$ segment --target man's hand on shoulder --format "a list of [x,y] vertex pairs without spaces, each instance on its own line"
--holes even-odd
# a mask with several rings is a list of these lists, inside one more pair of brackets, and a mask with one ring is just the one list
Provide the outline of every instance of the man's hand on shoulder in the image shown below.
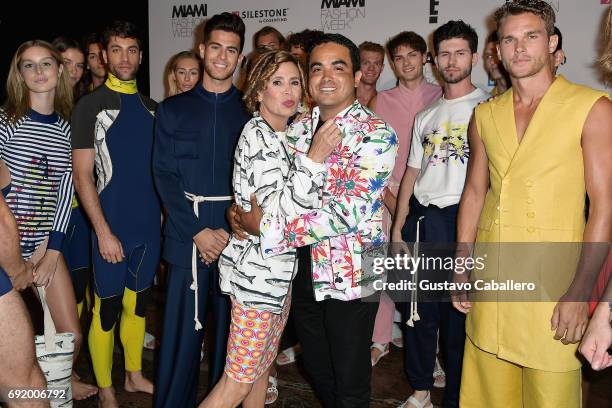
[[246,212],[239,207],[237,208],[238,216],[238,221],[244,231],[245,231],[251,235],[258,236],[260,233],[260,224],[263,217],[263,212],[260,206],[258,205],[257,200],[253,193],[251,196],[251,211]]

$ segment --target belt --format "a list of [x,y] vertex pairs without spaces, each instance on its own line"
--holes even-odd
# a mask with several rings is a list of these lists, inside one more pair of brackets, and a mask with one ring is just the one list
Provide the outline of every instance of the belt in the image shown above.
[[[198,317],[198,288],[197,265],[197,258],[198,250],[194,240],[192,247],[192,277],[193,281],[190,287],[195,293],[195,306],[194,314],[195,330],[199,330],[203,327]],[[199,196],[191,193],[185,192],[185,195],[187,199],[193,202],[193,209],[195,214],[199,219],[199,203],[204,202],[230,201],[234,198],[231,196]]]

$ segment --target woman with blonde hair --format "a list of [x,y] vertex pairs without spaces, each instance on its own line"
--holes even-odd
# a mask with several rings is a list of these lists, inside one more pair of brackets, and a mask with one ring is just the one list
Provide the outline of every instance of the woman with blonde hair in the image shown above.
[[[259,57],[248,77],[248,87],[244,95],[246,107],[254,116],[244,127],[235,152],[233,183],[236,203],[246,211],[251,209],[251,199],[256,200],[267,216],[290,219],[320,206],[319,195],[326,173],[324,162],[341,140],[339,131],[331,122],[322,126],[315,136],[308,154],[289,151],[285,132],[289,118],[295,114],[298,104],[304,101],[306,95],[305,78],[296,58],[286,51],[269,51]],[[292,248],[279,255],[265,257],[261,252],[259,237],[249,235],[244,241],[233,235],[219,260],[221,290],[231,296],[232,304],[230,333],[228,340],[225,374],[199,407],[236,407],[241,403],[244,408],[264,407],[269,370],[278,352],[278,344],[289,313],[291,284],[294,274],[296,251]]]
[[[75,337],[74,359],[76,359],[82,340],[75,299],[71,281],[61,250],[70,217],[73,190],[71,145],[69,120],[73,104],[73,90],[61,55],[57,49],[47,42],[33,39],[20,45],[12,60],[7,80],[7,99],[0,112],[0,157],[9,169],[11,188],[6,201],[16,220],[19,231],[22,257],[34,263],[33,285],[46,287],[47,301],[58,332],[72,332]],[[73,374],[73,394],[75,399],[86,398],[97,392],[97,388],[82,384]]]
[[201,73],[201,64],[200,59],[194,51],[181,51],[170,58],[166,70],[166,97],[174,96],[180,93],[188,91],[194,88],[200,79]]

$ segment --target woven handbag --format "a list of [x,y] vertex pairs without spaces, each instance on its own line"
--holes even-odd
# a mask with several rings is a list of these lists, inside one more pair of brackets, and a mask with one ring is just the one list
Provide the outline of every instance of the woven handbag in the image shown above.
[[61,395],[65,397],[61,399],[50,399],[50,405],[53,408],[65,408],[73,406],[72,399],[72,370],[75,339],[73,333],[56,333],[56,329],[49,310],[46,300],[46,295],[44,287],[37,287],[44,314],[44,335],[39,335],[35,336],[35,342],[36,354],[39,365],[46,379],[48,389],[59,390]]

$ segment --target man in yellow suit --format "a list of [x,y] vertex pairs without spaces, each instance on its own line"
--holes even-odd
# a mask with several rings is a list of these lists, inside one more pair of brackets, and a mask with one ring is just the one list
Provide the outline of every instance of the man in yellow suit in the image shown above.
[[[549,62],[558,42],[553,30],[555,16],[550,4],[540,0],[520,0],[504,4],[495,13],[499,36],[498,51],[504,66],[511,78],[512,88],[496,98],[477,107],[469,128],[470,160],[458,217],[458,243],[504,243],[573,242],[579,247],[581,242],[610,242],[612,232],[612,104],[605,93],[568,82],[563,76],[553,77]],[[467,314],[466,339],[460,400],[461,408],[577,407],[581,405],[581,364],[576,355],[577,343],[586,329],[587,302],[471,302],[455,297],[454,307]],[[584,219],[584,199],[587,192],[590,199],[588,223]],[[564,299],[572,299],[573,281]],[[584,281],[594,281],[593,276],[585,276]],[[499,268],[511,269],[501,261]],[[538,273],[527,269],[522,274]]]

